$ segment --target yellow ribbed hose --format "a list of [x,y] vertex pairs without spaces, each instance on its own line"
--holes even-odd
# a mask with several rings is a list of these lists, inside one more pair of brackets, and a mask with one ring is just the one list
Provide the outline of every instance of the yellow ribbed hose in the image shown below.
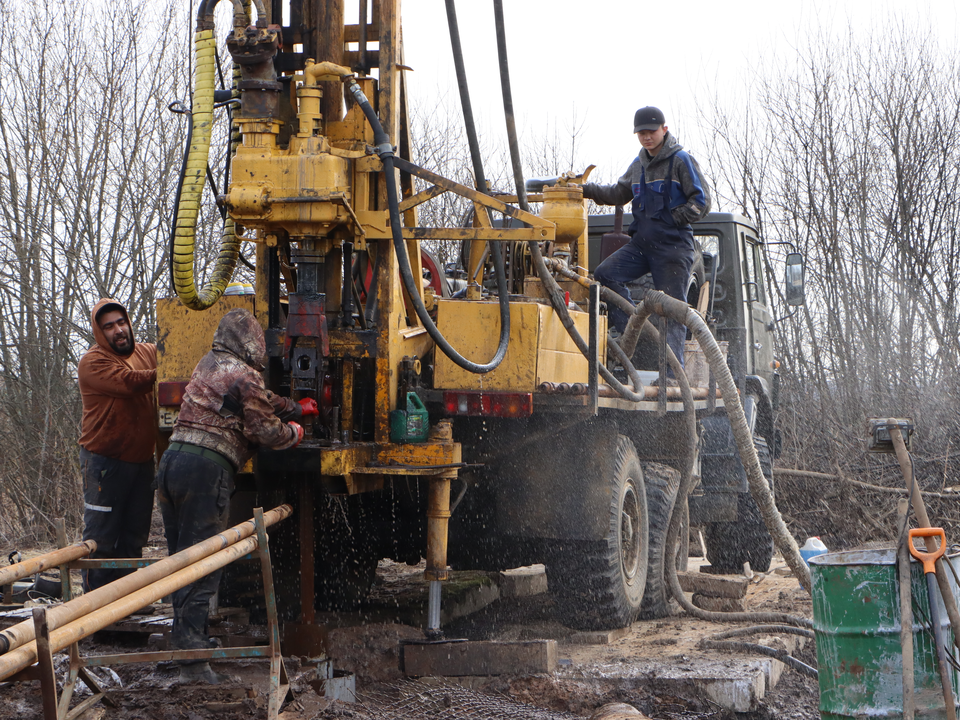
[[220,252],[209,280],[199,292],[196,287],[194,267],[195,263],[196,228],[206,175],[213,122],[213,106],[216,42],[212,30],[200,30],[195,35],[195,49],[196,65],[192,115],[192,135],[177,213],[173,252],[173,276],[175,292],[184,305],[193,310],[204,310],[214,304],[223,293],[233,274],[240,253],[240,242],[236,235],[233,220],[228,217],[221,238]]

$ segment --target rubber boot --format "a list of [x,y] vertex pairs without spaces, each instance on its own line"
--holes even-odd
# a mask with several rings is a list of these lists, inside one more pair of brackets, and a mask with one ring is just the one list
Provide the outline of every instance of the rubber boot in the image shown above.
[[193,663],[180,666],[179,684],[204,684],[217,685],[229,682],[234,682],[236,678],[223,674],[219,673],[212,669],[209,662],[205,662]]

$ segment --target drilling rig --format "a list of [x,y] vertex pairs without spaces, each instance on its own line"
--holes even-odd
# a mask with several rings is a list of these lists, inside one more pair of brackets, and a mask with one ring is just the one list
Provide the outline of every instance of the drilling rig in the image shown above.
[[[354,608],[369,591],[379,559],[425,563],[430,590],[426,633],[439,637],[441,588],[452,566],[490,569],[545,562],[552,592],[569,624],[587,628],[623,626],[643,613],[665,615],[669,599],[664,572],[669,520],[686,509],[686,497],[678,497],[681,475],[697,473],[697,417],[714,411],[715,388],[650,387],[609,370],[605,311],[587,271],[588,222],[578,176],[569,175],[535,193],[490,194],[482,184],[469,188],[412,163],[398,0],[359,0],[359,23],[346,24],[344,0],[234,0],[233,27],[225,40],[234,68],[232,86],[216,88],[215,0],[202,0],[196,16],[195,74],[190,137],[172,237],[171,276],[176,296],[158,303],[158,408],[161,428],[171,428],[193,366],[206,350],[220,317],[234,307],[250,308],[264,328],[268,351],[266,385],[279,394],[316,400],[322,412],[297,448],[280,452],[261,451],[239,474],[231,507],[236,517],[248,518],[253,505],[294,504],[294,517],[270,537],[278,599],[290,639],[311,637],[319,610]],[[212,124],[218,111],[230,122],[229,178],[217,200],[225,216],[219,257],[205,285],[195,275],[198,209],[207,177]],[[458,194],[474,208],[469,227],[421,227],[417,208],[444,193]],[[463,243],[467,285],[460,297],[450,297],[441,267],[422,249],[424,241]],[[223,295],[237,264],[253,249],[253,294]],[[246,580],[241,567],[226,577],[222,593],[242,598]],[[659,374],[665,372],[667,348],[661,337]],[[523,208],[541,202],[539,214]]]

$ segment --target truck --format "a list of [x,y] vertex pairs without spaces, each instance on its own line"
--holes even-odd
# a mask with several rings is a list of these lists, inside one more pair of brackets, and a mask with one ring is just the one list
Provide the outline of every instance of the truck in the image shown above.
[[[323,638],[317,611],[352,609],[368,595],[381,558],[415,564],[425,557],[430,590],[426,634],[439,637],[442,585],[453,568],[500,569],[542,562],[565,623],[579,628],[609,628],[671,612],[665,573],[669,563],[682,563],[688,523],[704,524],[709,558],[722,569],[766,568],[771,545],[752,503],[709,374],[704,375],[692,406],[683,405],[678,387],[641,386],[629,400],[606,379],[623,370],[607,355],[606,315],[588,273],[607,220],[589,216],[577,183],[559,183],[529,196],[539,213],[520,208],[520,195],[495,195],[459,184],[411,162],[398,2],[360,3],[360,22],[347,25],[342,1],[319,6],[298,0],[253,3],[255,16],[236,14],[225,44],[235,64],[232,87],[213,88],[215,27],[213,0],[199,4],[196,36],[197,81],[191,111],[192,139],[186,155],[170,256],[175,296],[158,302],[158,414],[161,428],[169,433],[194,365],[207,349],[219,319],[233,307],[246,307],[261,321],[267,340],[266,386],[281,395],[315,398],[322,411],[296,449],[259,452],[238,474],[231,519],[248,519],[254,507],[291,503],[296,512],[270,535],[276,597],[289,644]],[[779,390],[759,235],[748,218],[715,212],[695,228],[705,258],[687,299],[713,320],[728,352],[769,477]],[[206,285],[196,278],[197,210],[205,186],[213,117],[218,110],[230,125],[229,178],[217,200],[225,215],[220,253]],[[458,194],[475,208],[471,227],[420,227],[416,209],[444,193]],[[423,248],[425,242],[464,243],[466,287],[454,298],[443,283],[444,270]],[[221,600],[257,607],[256,571],[238,563],[224,577]],[[250,293],[224,293],[241,257],[252,250]],[[675,558],[665,558],[667,525],[674,512],[685,515]],[[684,467],[702,478],[691,498],[676,497]],[[567,274],[544,274],[541,255]],[[691,411],[699,431],[689,433]]]

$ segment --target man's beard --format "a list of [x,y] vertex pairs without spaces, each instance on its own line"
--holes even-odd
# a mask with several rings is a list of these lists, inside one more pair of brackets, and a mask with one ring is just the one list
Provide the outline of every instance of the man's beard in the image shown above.
[[117,353],[121,355],[128,355],[133,351],[134,345],[133,337],[131,328],[124,331],[124,336],[128,343],[122,347],[118,346],[116,340],[111,339],[109,343],[112,349]]

